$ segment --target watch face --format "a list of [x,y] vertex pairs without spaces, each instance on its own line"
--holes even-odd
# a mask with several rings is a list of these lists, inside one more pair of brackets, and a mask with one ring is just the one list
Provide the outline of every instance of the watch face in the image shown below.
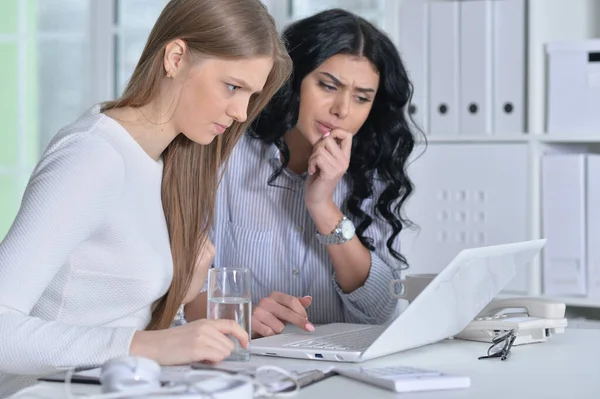
[[355,228],[353,224],[350,220],[345,220],[341,223],[340,227],[343,238],[347,240],[351,239],[354,235],[355,231]]

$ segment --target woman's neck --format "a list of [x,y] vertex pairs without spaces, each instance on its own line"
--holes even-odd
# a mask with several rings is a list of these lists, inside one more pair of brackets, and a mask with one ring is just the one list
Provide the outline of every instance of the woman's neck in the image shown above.
[[296,127],[294,127],[285,134],[284,139],[288,147],[290,154],[289,162],[287,168],[300,176],[308,170],[308,159],[312,153],[313,147]]
[[159,112],[160,108],[156,103],[150,103],[141,107],[127,107],[111,109],[103,112],[108,116],[116,120],[136,141],[149,156],[155,160],[158,160],[164,151],[177,135],[175,128],[169,119],[173,111],[171,111],[167,114]]

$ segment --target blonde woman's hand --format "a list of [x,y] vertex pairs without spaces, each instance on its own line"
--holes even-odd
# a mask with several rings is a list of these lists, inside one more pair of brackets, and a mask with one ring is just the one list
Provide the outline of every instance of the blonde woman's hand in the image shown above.
[[169,329],[154,331],[139,331],[135,333],[130,348],[130,354],[148,357],[165,366],[187,364],[195,362],[217,363],[229,356],[234,348],[233,341],[225,335],[233,335],[244,348],[248,348],[249,342],[248,334],[239,324],[232,320],[212,320],[202,319]]
[[189,288],[184,298],[183,303],[184,305],[189,303],[200,294],[200,292],[206,280],[209,269],[214,259],[216,251],[214,246],[208,238],[204,244],[197,259],[191,283]]

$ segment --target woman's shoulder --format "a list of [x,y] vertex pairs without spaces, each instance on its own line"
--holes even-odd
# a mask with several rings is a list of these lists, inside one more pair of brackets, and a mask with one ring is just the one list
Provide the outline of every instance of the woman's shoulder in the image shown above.
[[235,146],[231,156],[229,164],[234,165],[240,164],[245,165],[249,163],[259,163],[261,160],[268,159],[273,151],[274,145],[268,144],[259,139],[252,137],[248,133],[244,133]]
[[106,123],[105,116],[99,112],[99,108],[96,106],[89,109],[75,120],[64,126],[53,136],[46,148],[44,155],[55,151],[68,145],[92,145],[103,141],[107,141],[111,128]]
[[115,144],[115,127],[110,124],[107,117],[98,112],[99,108],[94,107],[69,124],[63,127],[52,139],[41,156],[36,171],[48,167],[57,167],[62,164],[68,164],[72,167],[98,166],[105,165],[111,169],[122,163],[124,156]]

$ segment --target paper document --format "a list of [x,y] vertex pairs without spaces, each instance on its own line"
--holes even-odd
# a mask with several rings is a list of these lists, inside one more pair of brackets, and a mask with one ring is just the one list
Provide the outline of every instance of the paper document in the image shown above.
[[[189,366],[170,366],[164,367],[163,365],[160,378],[163,383],[172,382],[176,382],[185,380],[186,373],[194,370]],[[74,372],[72,379],[74,383],[81,379],[87,379],[91,383],[95,382],[100,383],[101,367]],[[67,372],[62,372],[49,377],[57,380],[64,381]]]
[[[217,365],[209,365],[201,363],[192,364],[192,368],[199,370],[219,370],[239,374],[247,375],[252,377],[262,384],[266,385],[272,392],[281,392],[294,387],[294,381],[287,377],[283,373],[273,370],[260,370],[257,375],[257,370],[265,364],[256,364],[252,362],[223,362]],[[315,382],[319,381],[336,374],[334,366],[327,366],[308,364],[309,365],[277,366],[291,374],[296,378],[300,386],[303,387]]]
[[[257,370],[261,365],[251,363],[235,362],[223,362],[217,365],[213,365],[198,363],[191,366],[163,366],[162,369],[160,379],[163,384],[182,382],[195,372],[205,370],[221,371],[226,373],[247,375],[255,379],[266,386],[273,392],[280,392],[294,387],[294,382],[290,379],[280,372],[269,370],[262,371],[256,374]],[[332,367],[310,367],[306,365],[294,367],[285,367],[284,370],[295,376],[301,387],[308,385],[326,378],[335,374]],[[79,371],[74,373],[71,379],[72,383],[100,384],[101,368],[94,368],[92,369]],[[46,381],[61,382],[65,381],[66,376],[66,372],[61,372],[39,380]]]

